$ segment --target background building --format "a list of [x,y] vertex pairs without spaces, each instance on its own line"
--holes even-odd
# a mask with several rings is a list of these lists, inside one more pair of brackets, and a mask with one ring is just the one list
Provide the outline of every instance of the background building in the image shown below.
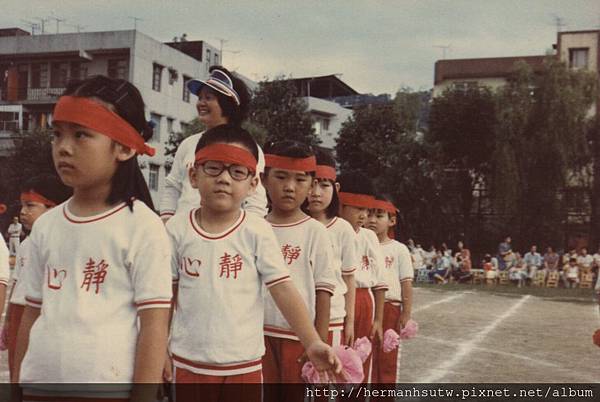
[[48,128],[51,121],[54,104],[69,80],[101,74],[130,81],[139,89],[146,104],[147,118],[155,123],[155,131],[150,144],[158,150],[154,157],[141,157],[140,162],[156,205],[168,171],[165,166],[164,145],[172,131],[181,131],[196,115],[195,103],[186,87],[186,81],[192,78],[207,78],[209,66],[221,63],[218,49],[202,41],[192,41],[161,43],[136,30],[37,35],[33,36],[18,28],[0,29],[0,142],[4,143],[0,150],[10,145],[10,139],[21,131]]

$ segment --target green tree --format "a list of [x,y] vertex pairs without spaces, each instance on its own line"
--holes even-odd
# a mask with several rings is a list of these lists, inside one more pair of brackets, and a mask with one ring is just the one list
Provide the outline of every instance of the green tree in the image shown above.
[[255,92],[250,105],[250,120],[259,133],[266,133],[266,137],[269,141],[294,140],[317,146],[321,142],[312,127],[312,122],[307,103],[303,98],[298,97],[295,85],[289,80],[279,78],[271,81],[266,80],[259,83],[258,88]]

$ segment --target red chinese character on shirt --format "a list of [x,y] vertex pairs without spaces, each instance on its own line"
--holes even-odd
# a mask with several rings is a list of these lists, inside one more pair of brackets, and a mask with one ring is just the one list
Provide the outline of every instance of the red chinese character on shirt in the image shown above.
[[90,257],[84,269],[84,278],[82,283],[81,288],[85,288],[86,291],[89,291],[91,285],[96,285],[95,293],[98,294],[100,289],[100,285],[104,283],[107,272],[107,268],[110,266],[102,259],[98,264]]
[[364,255],[363,254],[362,261],[362,270],[368,270],[370,265],[370,262],[368,256]]
[[221,269],[220,273],[220,277],[226,276],[226,278],[230,278],[230,275],[232,275],[233,279],[237,279],[237,275],[239,271],[241,271],[243,265],[242,258],[237,254],[233,257],[226,252],[220,259],[219,265]]
[[285,244],[281,249],[283,256],[289,266],[293,261],[299,258],[299,257],[301,250],[299,246],[293,247],[289,244]]
[[390,257],[386,256],[385,259],[385,266],[387,269],[391,268],[394,261],[394,257]]

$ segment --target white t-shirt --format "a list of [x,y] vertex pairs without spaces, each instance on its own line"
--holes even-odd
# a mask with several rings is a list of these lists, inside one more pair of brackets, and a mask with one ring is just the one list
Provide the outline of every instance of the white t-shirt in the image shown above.
[[8,233],[10,238],[20,238],[20,237],[22,230],[22,224],[20,223],[11,223],[8,228]]
[[397,302],[402,302],[401,283],[412,280],[414,273],[410,252],[404,244],[395,240],[391,239],[381,244],[381,247],[384,260],[384,267],[386,282],[389,287],[386,293],[386,300]]
[[0,285],[8,286],[9,278],[10,280],[9,256],[9,251],[3,239],[0,239]]
[[361,264],[355,273],[356,284],[357,288],[373,288],[373,290],[388,289],[385,278],[384,271],[384,261],[381,248],[377,237],[373,231],[365,228],[359,228],[357,235],[357,253]]
[[333,249],[332,254],[332,258],[336,281],[334,294],[331,298],[330,302],[331,306],[330,319],[330,329],[343,328],[344,317],[346,316],[345,303],[345,295],[348,289],[342,276],[349,275],[354,275],[359,263],[356,253],[356,234],[350,224],[346,221],[335,216],[326,226],[331,239]]
[[[201,132],[190,136],[183,140],[179,146],[175,154],[171,170],[165,181],[165,185],[160,202],[160,212],[161,216],[166,216],[181,212],[187,213],[190,209],[200,207],[200,196],[198,190],[193,188],[189,180],[189,169],[194,165],[195,159],[195,152],[197,144],[204,132]],[[267,204],[266,192],[260,181],[254,194],[245,199],[241,206],[247,211],[254,213],[263,218],[267,213],[266,205]],[[264,155],[262,149],[258,146],[257,176],[264,171]]]
[[26,280],[25,273],[27,269],[26,267],[29,259],[28,252],[29,254],[30,244],[29,237],[27,237],[20,245],[16,255],[15,264],[11,281],[11,292],[10,303],[24,306],[26,303],[25,299],[26,287]]
[[592,264],[593,264],[594,260],[593,256],[589,254],[584,255],[586,256],[581,255],[577,257],[577,262],[580,266],[588,268],[591,268]]
[[421,248],[417,247],[412,251],[411,255],[413,263],[415,269],[419,269],[423,267],[424,265],[424,260],[423,255],[424,251]]
[[187,214],[176,214],[166,225],[173,249],[172,271],[174,280],[178,283],[177,307],[173,320],[170,347],[175,366],[206,375],[234,375],[255,371],[261,369],[261,358],[265,351],[263,333],[264,297],[263,284],[268,287],[290,280],[290,274],[283,261],[276,238],[269,224],[264,219],[242,211],[236,222],[220,234],[211,234],[204,231],[194,220],[194,209]]
[[[306,217],[297,222],[289,224],[271,224],[284,260],[284,264],[289,268],[291,278],[307,307],[311,321],[314,321],[316,312],[316,291],[324,291],[334,294],[336,281],[332,260],[332,247],[330,237],[324,225],[310,217]],[[270,294],[266,294],[264,328],[265,335],[276,337],[298,340],[296,334],[292,331],[290,326],[279,310]]]
[[28,349],[22,364],[20,380],[25,383],[126,383],[129,388],[133,379],[136,347],[138,336],[138,311],[150,308],[170,308],[172,295],[170,266],[171,256],[168,236],[160,218],[142,202],[135,200],[132,212],[125,202],[101,214],[84,218],[75,216],[68,209],[68,201],[42,215],[36,222],[29,238],[31,243],[27,269],[26,300],[28,306],[41,308],[41,313],[31,329]]

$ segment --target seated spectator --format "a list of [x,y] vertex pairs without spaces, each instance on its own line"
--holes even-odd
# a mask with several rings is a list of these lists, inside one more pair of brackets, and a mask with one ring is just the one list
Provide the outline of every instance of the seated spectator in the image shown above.
[[568,264],[563,268],[564,274],[564,282],[566,288],[573,288],[578,286],[579,280],[579,268],[577,264],[577,258],[571,257]]
[[594,262],[594,260],[593,256],[587,253],[587,249],[585,247],[581,249],[580,253],[577,258],[577,263],[580,269],[583,273],[590,273],[592,270],[592,266]]
[[514,261],[508,271],[509,276],[509,280],[513,283],[517,284],[518,287],[522,287],[524,283],[528,276],[526,265],[521,257],[520,253],[514,253]]
[[484,275],[486,284],[490,285],[494,283],[497,277],[497,273],[498,271],[497,269],[492,262],[492,258],[490,254],[486,254],[484,257],[483,264]]
[[506,236],[503,242],[499,244],[498,251],[499,270],[505,270],[510,268],[507,263],[509,260],[513,260],[513,253],[511,243],[511,236]]
[[547,277],[549,272],[558,271],[559,267],[559,262],[560,258],[558,254],[554,251],[552,247],[548,247],[546,252],[543,257],[543,267],[542,271],[544,272],[544,279],[548,278]]
[[526,253],[524,257],[524,262],[526,266],[528,274],[528,277],[530,281],[534,280],[536,274],[539,269],[541,269],[543,262],[542,257],[537,251],[537,245],[532,245],[529,252]]
[[435,265],[434,269],[429,273],[430,279],[438,283],[447,283],[447,279],[450,272],[451,267],[451,263],[449,258],[443,254],[441,250],[437,252],[434,263]]
[[412,262],[413,260],[413,266],[415,270],[418,270],[425,267],[423,254],[424,250],[422,249],[420,244],[417,244],[413,249],[411,252]]
[[434,245],[430,246],[428,251],[424,251],[423,254],[423,262],[427,269],[432,269],[434,265],[434,260],[437,254],[437,252],[434,246],[432,246]]
[[597,252],[593,255],[593,261],[594,259],[593,266],[593,267],[597,272],[600,267],[600,247]]

